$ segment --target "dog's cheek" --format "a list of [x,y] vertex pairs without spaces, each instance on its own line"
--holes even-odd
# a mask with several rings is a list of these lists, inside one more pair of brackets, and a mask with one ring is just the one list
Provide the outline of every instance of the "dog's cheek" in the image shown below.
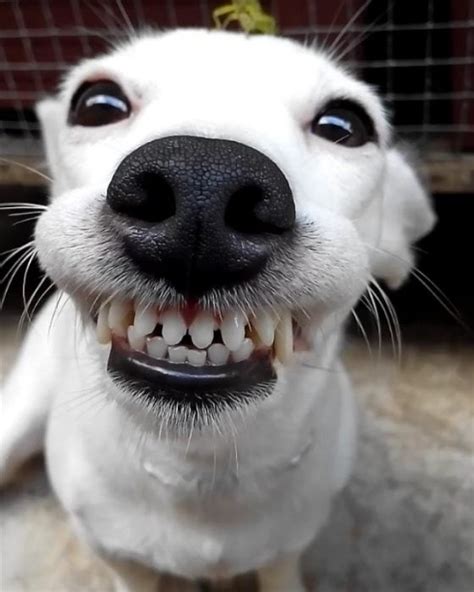
[[303,265],[300,270],[302,290],[306,291],[310,285],[316,303],[325,310],[330,312],[350,307],[364,291],[368,281],[370,268],[367,252],[352,222],[331,212],[319,210],[317,217],[319,223],[310,225],[312,229],[311,233],[306,232],[299,250],[302,254]]
[[65,193],[57,197],[40,217],[36,226],[34,241],[41,267],[59,287],[64,288],[73,280],[76,285],[82,272],[97,273],[97,260],[100,255],[100,231],[97,222],[102,200],[100,188],[85,190],[76,190]]

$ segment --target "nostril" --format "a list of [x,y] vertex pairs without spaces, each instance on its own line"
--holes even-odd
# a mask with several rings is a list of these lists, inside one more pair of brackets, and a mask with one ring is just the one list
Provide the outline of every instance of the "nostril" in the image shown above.
[[232,194],[227,205],[224,218],[226,226],[244,234],[263,234],[267,233],[276,234],[282,234],[285,230],[269,222],[262,219],[258,214],[258,205],[265,199],[264,190],[259,186],[254,184],[250,184],[240,188]]
[[123,208],[121,208],[122,212],[133,218],[152,223],[157,223],[162,222],[176,214],[176,203],[174,190],[171,185],[161,174],[156,172],[145,171],[136,175],[133,189],[131,190],[133,194],[128,196]]

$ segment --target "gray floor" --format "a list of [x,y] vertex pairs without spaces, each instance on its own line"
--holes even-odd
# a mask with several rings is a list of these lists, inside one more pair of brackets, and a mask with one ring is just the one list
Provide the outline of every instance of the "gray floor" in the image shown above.
[[[364,344],[356,340],[348,342],[346,356],[361,403],[361,428],[359,457],[351,483],[335,505],[330,522],[307,559],[307,570],[312,589],[322,592],[472,592],[474,588],[474,347],[434,333],[436,338],[419,344],[405,343],[402,363],[398,366],[387,347],[379,362],[370,361]],[[40,463],[33,463],[24,471],[15,484],[3,492],[0,497],[2,578],[2,592],[105,592],[110,590],[109,580],[89,552],[74,538],[60,509],[51,494]],[[2,319],[0,348],[4,371],[14,354],[16,343],[12,327]],[[249,591],[254,587],[246,579],[230,588],[227,584],[218,589]],[[193,585],[175,581],[169,583],[168,590],[195,590]]]

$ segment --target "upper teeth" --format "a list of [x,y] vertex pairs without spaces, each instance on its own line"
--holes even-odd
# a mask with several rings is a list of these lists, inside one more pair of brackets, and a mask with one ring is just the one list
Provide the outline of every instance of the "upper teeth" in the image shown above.
[[[280,315],[278,319],[269,312],[263,310],[247,319],[238,310],[229,310],[221,318],[217,318],[208,311],[199,311],[188,325],[180,311],[176,309],[168,309],[159,313],[156,308],[114,300],[110,303],[101,305],[97,321],[97,337],[100,343],[107,344],[113,334],[127,339],[130,346],[134,349],[147,352],[151,356],[157,358],[167,358],[173,362],[186,362],[199,367],[207,363],[218,365],[225,364],[229,360],[237,362],[248,359],[255,349],[274,346],[275,356],[283,363],[289,362],[293,352],[293,331],[291,314],[287,312]],[[218,340],[219,330],[222,342]],[[181,343],[187,334],[187,341]]]
[[212,343],[214,336],[214,330],[218,327],[212,315],[209,312],[203,311],[197,314],[189,328],[189,333],[195,346],[199,348],[207,348]]
[[182,316],[179,311],[170,309],[161,315],[160,319],[162,326],[162,336],[169,345],[176,345],[181,341],[186,334],[187,328]]

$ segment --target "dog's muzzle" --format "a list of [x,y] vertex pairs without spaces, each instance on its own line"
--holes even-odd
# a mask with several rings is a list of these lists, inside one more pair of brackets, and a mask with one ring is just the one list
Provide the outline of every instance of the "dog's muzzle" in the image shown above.
[[216,409],[217,404],[231,406],[271,393],[276,379],[276,363],[290,363],[294,349],[300,342],[300,331],[289,310],[275,310],[261,306],[249,311],[233,306],[216,310],[202,304],[207,294],[219,298],[218,292],[251,281],[292,245],[295,222],[295,208],[291,189],[283,173],[272,160],[257,150],[235,141],[187,136],[172,136],[152,141],[136,149],[120,163],[108,187],[104,212],[126,256],[143,275],[166,283],[184,297],[178,307],[154,301],[147,303],[137,297],[133,301],[117,299],[102,304],[95,317],[99,343],[111,345],[107,371],[115,382],[154,401],[173,402],[180,407]]
[[107,203],[113,213],[113,222],[123,242],[126,253],[141,271],[155,278],[164,279],[179,292],[189,298],[196,298],[215,288],[228,287],[251,279],[263,270],[271,255],[290,237],[295,221],[295,208],[291,189],[283,173],[273,161],[259,151],[235,141],[188,136],[173,136],[154,140],[136,149],[121,162],[107,189]]

